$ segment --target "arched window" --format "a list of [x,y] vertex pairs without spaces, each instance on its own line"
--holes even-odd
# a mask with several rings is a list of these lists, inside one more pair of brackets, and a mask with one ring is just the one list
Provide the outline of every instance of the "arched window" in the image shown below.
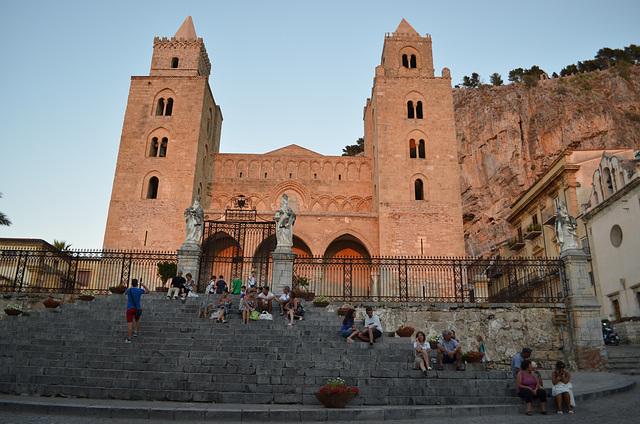
[[167,101],[167,103],[165,111],[165,116],[171,116],[172,112],[173,104],[173,100],[172,98],[168,98]]
[[423,119],[423,111],[422,102],[420,101],[417,102],[416,111],[416,115],[417,119]]
[[208,111],[207,122],[207,133],[209,137],[211,134],[212,113],[212,109],[210,107]]
[[605,197],[607,198],[611,196],[613,194],[614,190],[613,186],[612,177],[609,168],[605,168],[603,171],[604,181],[604,187],[606,195]]
[[158,154],[158,139],[157,137],[153,137],[152,140],[149,153],[149,157],[156,157]]
[[159,98],[161,99],[158,99],[156,111],[156,116],[161,116],[164,114],[164,110],[165,104],[164,98]]
[[403,67],[408,68],[409,68],[409,64],[408,57],[406,54],[403,54],[402,57],[402,63]]
[[159,180],[156,176],[150,178],[148,182],[147,195],[147,199],[156,199],[157,197],[158,192]]
[[423,183],[421,179],[416,179],[415,184],[414,182],[415,196],[415,200],[424,200],[424,196]]
[[425,150],[425,141],[422,139],[420,139],[418,143],[418,157],[420,158],[424,158],[426,157]]
[[410,68],[416,68],[417,66],[417,64],[416,55],[412,54],[410,58]]
[[171,61],[171,68],[178,68],[179,59],[177,57],[173,57]]
[[415,117],[415,113],[414,106],[412,101],[408,101],[407,106],[407,115],[408,119],[414,119]]
[[410,139],[409,143],[410,149],[410,158],[415,158],[417,157],[416,152],[416,143],[414,139]]
[[617,181],[616,181],[619,185],[618,184],[618,189],[623,188],[625,184],[625,180],[623,171],[620,171],[619,173],[619,177]]
[[167,150],[168,144],[168,140],[166,137],[162,138],[162,139],[159,151],[159,157],[166,157]]

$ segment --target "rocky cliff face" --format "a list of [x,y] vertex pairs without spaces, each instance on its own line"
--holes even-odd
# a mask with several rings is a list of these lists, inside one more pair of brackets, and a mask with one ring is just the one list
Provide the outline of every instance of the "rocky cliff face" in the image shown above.
[[460,167],[464,226],[467,254],[476,256],[490,251],[490,247],[510,236],[507,220],[512,204],[558,156],[565,149],[640,148],[640,66],[633,66],[623,71],[609,70],[541,81],[536,87],[526,88],[524,84],[468,89],[453,89]]

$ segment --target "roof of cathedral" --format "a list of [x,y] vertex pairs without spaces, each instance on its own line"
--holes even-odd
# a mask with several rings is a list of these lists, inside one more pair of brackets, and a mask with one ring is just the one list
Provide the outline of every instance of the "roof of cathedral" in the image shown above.
[[403,18],[401,22],[394,33],[394,35],[399,34],[419,35],[419,33]]
[[323,155],[308,149],[299,146],[295,144],[290,144],[292,145],[287,146],[265,153],[265,155],[280,155],[301,156],[323,156]]
[[174,37],[177,39],[184,39],[188,41],[195,40],[197,39],[196,33],[193,22],[191,16],[188,16],[183,23],[176,33]]

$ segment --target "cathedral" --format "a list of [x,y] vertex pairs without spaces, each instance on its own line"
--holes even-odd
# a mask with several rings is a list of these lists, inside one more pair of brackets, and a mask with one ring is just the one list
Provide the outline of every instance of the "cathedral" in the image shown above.
[[[258,222],[270,223],[284,193],[296,214],[293,249],[298,255],[378,257],[383,256],[464,256],[464,245],[459,171],[450,71],[445,67],[437,77],[433,66],[431,35],[421,36],[404,18],[395,31],[385,36],[380,65],[376,67],[372,91],[364,107],[364,151],[356,156],[325,156],[294,144],[263,154],[220,153],[223,116],[221,106],[216,103],[209,81],[211,66],[203,40],[197,37],[192,20],[189,16],[172,38],[155,38],[149,76],[132,76],[120,144],[104,240],[104,249],[174,251],[180,247],[185,238],[184,210],[200,195],[206,222],[233,222],[239,216]],[[258,246],[244,246],[243,256],[253,256]],[[240,243],[236,236],[226,233],[231,245]],[[221,237],[204,233],[202,247],[207,246],[207,237]]]

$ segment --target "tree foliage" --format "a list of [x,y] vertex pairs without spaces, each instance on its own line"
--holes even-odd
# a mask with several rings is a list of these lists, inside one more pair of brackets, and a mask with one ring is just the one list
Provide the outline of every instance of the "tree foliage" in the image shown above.
[[498,73],[493,73],[490,77],[490,83],[494,86],[500,86],[504,83],[500,74]]
[[364,138],[361,137],[357,139],[357,143],[354,145],[347,145],[344,149],[343,147],[343,152],[342,156],[355,156],[360,153],[364,151]]
[[[4,213],[0,212],[0,225],[5,226],[10,226],[11,224],[11,222]],[[2,193],[0,193],[0,198],[2,198]]]
[[168,280],[168,279],[173,277],[177,275],[177,264],[173,262],[165,261],[163,262],[158,262],[157,265],[158,272],[157,274],[161,279],[164,286]]
[[471,77],[465,75],[463,78],[462,85],[466,88],[476,88],[482,85],[479,74],[474,72],[475,73],[472,73]]
[[70,249],[71,248],[71,244],[69,244],[64,240],[58,240],[54,239],[53,244],[54,247],[59,250],[65,251]]
[[631,64],[636,64],[640,63],[640,46],[632,44],[622,49],[612,49],[608,47],[600,49],[592,60],[579,61],[577,64],[572,64],[567,66],[561,70],[560,75],[565,76],[581,73],[620,67],[624,68]]

